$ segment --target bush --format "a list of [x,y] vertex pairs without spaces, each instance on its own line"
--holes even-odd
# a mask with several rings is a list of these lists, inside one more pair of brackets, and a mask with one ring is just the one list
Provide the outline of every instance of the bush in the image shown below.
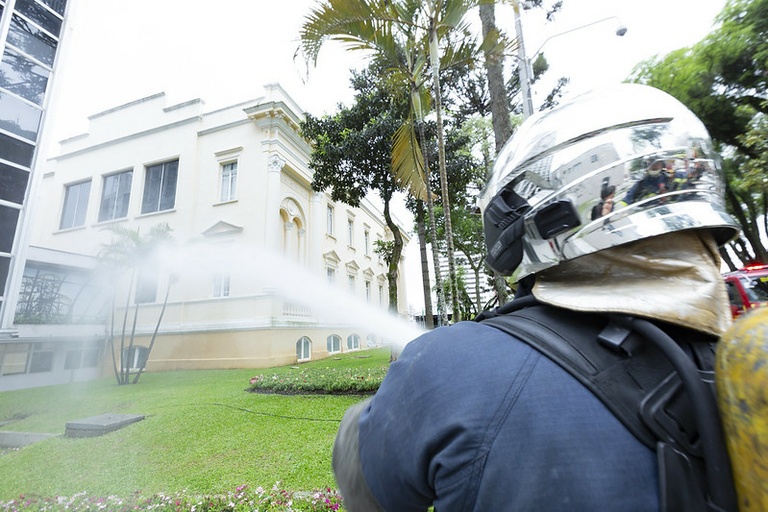
[[[333,358],[342,362],[330,366],[327,361],[319,361],[299,366],[267,370],[259,373],[249,380],[249,391],[294,394],[374,394],[386,375],[389,365],[389,351],[379,349],[360,353],[346,354]],[[360,359],[366,359],[362,364]]]

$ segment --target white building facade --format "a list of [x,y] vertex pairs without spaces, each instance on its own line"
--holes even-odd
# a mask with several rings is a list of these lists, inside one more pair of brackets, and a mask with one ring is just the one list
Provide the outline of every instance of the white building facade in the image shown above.
[[[42,315],[68,314],[70,323],[79,318],[89,325],[104,325],[102,340],[81,351],[81,363],[98,359],[101,374],[110,369],[111,343],[118,345],[126,308],[132,316],[135,299],[112,308],[103,283],[122,283],[128,273],[101,273],[99,256],[120,230],[146,235],[161,224],[170,227],[175,247],[162,264],[155,263],[136,317],[135,346],[148,347],[156,328],[157,336],[147,363],[147,371],[184,369],[249,368],[287,364],[383,343],[386,333],[368,332],[342,317],[347,304],[365,304],[378,313],[388,310],[388,288],[385,262],[374,253],[375,240],[392,240],[379,208],[369,201],[357,208],[332,201],[329,194],[311,190],[312,172],[308,166],[311,148],[299,131],[301,110],[279,85],[268,85],[264,97],[207,113],[201,100],[166,106],[165,94],[157,94],[90,116],[88,133],[61,142],[61,152],[44,166],[37,194],[38,207],[31,223],[29,255],[16,309],[19,334],[30,337],[43,328],[38,304],[62,303],[59,309],[49,307]],[[407,299],[404,281],[397,282],[401,317],[405,316]],[[41,298],[42,283],[60,283],[46,301]]]

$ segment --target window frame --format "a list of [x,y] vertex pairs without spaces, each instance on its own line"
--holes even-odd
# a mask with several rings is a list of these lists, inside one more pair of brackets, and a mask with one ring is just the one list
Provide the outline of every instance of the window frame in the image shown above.
[[[65,185],[65,191],[59,225],[59,230],[75,229],[84,226],[86,221],[90,191],[93,179],[89,179],[72,183]],[[74,210],[71,221],[68,225],[64,225],[70,205],[70,191],[74,190],[76,187],[78,191],[77,198],[74,199]],[[81,187],[86,185],[85,192],[85,196],[84,200],[80,199],[83,194]]]
[[[133,169],[129,169],[102,176],[102,188],[99,206],[98,222],[107,222],[120,219],[124,219],[128,217],[133,180]],[[112,202],[110,209],[109,216],[104,216],[105,208],[105,202],[107,190],[107,181],[117,177],[117,186],[114,192],[114,197],[110,198]],[[121,185],[123,182],[122,177],[128,175],[127,192],[123,189],[121,195]],[[118,212],[118,206],[124,196],[124,212],[122,207]]]
[[237,159],[223,162],[220,163],[219,170],[219,202],[222,203],[229,202],[237,200],[237,193],[238,177],[239,163]]
[[327,204],[326,213],[326,234],[330,236],[334,236],[335,220],[335,207],[331,204]]
[[[168,211],[172,211],[175,207],[178,184],[178,175],[180,160],[178,158],[154,164],[145,165],[144,180],[144,189],[142,195],[141,215],[145,215]],[[157,193],[152,192],[150,188],[152,178],[151,174],[156,169],[160,169],[159,184],[157,188]],[[167,202],[172,187],[172,205],[164,204],[164,198]]]
[[213,298],[225,298],[230,296],[231,288],[231,275],[227,272],[219,272],[214,275],[213,280]]
[[340,336],[336,334],[332,334],[327,337],[327,349],[328,353],[333,354],[341,352],[341,341],[342,341]]

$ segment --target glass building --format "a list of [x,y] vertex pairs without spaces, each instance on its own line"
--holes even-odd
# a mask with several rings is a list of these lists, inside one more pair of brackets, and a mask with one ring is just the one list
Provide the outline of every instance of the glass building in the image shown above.
[[12,297],[15,293],[14,276],[23,272],[22,249],[22,227],[30,207],[30,189],[48,100],[49,92],[66,15],[67,0],[0,0],[0,47],[2,51],[0,62],[0,338],[11,337],[14,314]]
[[[49,280],[31,280],[24,269],[27,251],[26,235],[31,209],[45,207],[34,202],[35,165],[42,159],[44,141],[43,128],[50,99],[55,67],[60,55],[59,43],[63,34],[67,12],[67,0],[0,0],[0,133],[0,389],[12,389],[28,385],[23,379],[38,370],[52,365],[53,353],[41,340],[23,339],[16,325],[18,297],[42,297],[41,293],[29,293],[29,283],[62,287]],[[74,358],[74,354],[62,353],[62,357]],[[31,320],[40,323],[37,316]]]

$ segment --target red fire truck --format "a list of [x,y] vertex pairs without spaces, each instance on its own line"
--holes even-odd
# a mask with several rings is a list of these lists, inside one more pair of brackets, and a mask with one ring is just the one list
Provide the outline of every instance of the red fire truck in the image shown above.
[[730,301],[731,312],[734,318],[735,318],[754,308],[768,306],[768,265],[750,265],[739,270],[723,274],[726,284]]

